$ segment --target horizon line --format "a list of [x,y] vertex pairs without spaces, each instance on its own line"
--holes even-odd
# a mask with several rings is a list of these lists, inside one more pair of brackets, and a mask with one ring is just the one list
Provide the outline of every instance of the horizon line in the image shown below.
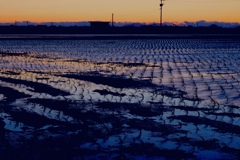
[[[54,24],[60,26],[89,26],[90,24],[90,22],[107,22],[111,23],[113,21],[103,21],[99,20],[91,21],[53,21],[37,22],[25,20],[25,21],[4,22],[0,22],[1,27],[2,26],[7,25],[17,25],[21,26],[34,25],[52,25]],[[175,22],[163,22],[163,25],[172,26],[205,26],[216,25],[220,27],[225,27],[230,28],[240,26],[240,22],[229,22],[213,21],[199,20],[197,21],[193,21]],[[118,21],[120,22],[113,22],[116,26],[135,25],[139,26],[146,25],[158,25],[161,23],[157,22],[130,22],[126,21],[124,22]]]

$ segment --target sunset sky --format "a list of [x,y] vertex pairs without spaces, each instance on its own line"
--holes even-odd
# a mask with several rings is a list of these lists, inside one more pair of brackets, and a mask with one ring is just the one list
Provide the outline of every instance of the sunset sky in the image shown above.
[[[88,21],[93,21],[97,20],[102,21],[111,21],[111,14],[114,13],[116,22],[143,22],[150,23],[154,22],[159,23],[159,6],[160,0],[89,0],[0,0],[0,23],[5,22],[23,21],[40,22],[65,22]],[[210,21],[233,22],[240,22],[240,0],[164,0],[163,15],[163,22],[173,22],[180,23],[186,21],[193,21],[191,22],[202,20]]]

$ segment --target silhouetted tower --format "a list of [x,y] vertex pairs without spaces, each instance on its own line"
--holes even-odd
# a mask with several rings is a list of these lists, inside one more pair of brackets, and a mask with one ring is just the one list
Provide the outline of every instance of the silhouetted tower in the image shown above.
[[114,27],[114,14],[112,12],[112,27]]
[[162,26],[162,9],[164,4],[163,3],[164,0],[160,0],[160,26]]

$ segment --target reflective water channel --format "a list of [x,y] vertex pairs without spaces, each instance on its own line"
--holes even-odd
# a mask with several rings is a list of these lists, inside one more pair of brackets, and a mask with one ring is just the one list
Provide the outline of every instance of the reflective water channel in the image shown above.
[[239,68],[240,60],[240,39],[216,38],[218,39],[165,38],[167,39],[90,40],[0,40],[0,140],[0,157],[20,159],[42,159],[48,157],[55,159],[178,159],[238,159],[240,155],[240,109],[240,72]]

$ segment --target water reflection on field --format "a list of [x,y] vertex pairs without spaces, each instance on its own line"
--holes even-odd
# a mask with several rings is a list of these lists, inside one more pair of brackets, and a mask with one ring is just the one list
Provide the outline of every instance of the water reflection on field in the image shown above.
[[122,40],[8,40],[0,40],[0,121],[1,133],[0,155],[12,158],[37,159],[48,157],[63,159],[102,158],[134,158],[148,158],[173,159],[181,157],[183,159],[236,159],[240,157],[239,151],[240,117],[239,107],[240,103],[240,74],[238,65],[240,60],[240,39],[186,39],[166,38],[168,39]]

